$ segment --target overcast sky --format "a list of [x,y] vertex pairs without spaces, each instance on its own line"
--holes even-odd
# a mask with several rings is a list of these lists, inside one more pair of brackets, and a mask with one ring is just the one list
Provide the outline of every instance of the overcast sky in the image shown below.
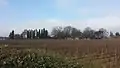
[[110,30],[114,32],[116,31],[120,31],[120,0],[0,0],[0,36],[7,36],[12,29],[14,29],[16,33],[19,33],[25,29],[30,28],[30,29],[41,28],[47,28],[50,32],[53,26],[60,26],[71,25],[82,30],[86,27],[90,27],[94,29],[103,28],[105,28],[110,31]]

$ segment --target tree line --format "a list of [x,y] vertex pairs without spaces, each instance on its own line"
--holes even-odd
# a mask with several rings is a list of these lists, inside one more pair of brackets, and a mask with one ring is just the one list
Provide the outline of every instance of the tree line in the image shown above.
[[85,39],[97,39],[106,38],[108,35],[108,33],[106,29],[102,28],[97,31],[94,30],[89,27],[85,28],[83,32],[79,29],[69,26],[65,26],[67,27],[54,27],[51,34],[55,37],[59,39],[65,39],[69,38],[76,39],[74,38]]
[[33,39],[44,38],[48,38],[48,29],[47,31],[44,27],[43,29],[40,30],[40,28],[38,32],[36,28],[36,30],[27,31],[27,38],[29,39]]
[[21,34],[15,34],[15,31],[13,29],[11,33],[10,31],[9,38],[12,39],[44,39],[49,37],[48,34],[48,29],[47,31],[44,27],[43,29],[38,29],[40,30],[34,29],[36,30],[32,30],[28,29],[30,30],[25,29]]
[[49,31],[44,28],[42,29],[28,30],[27,29],[25,30],[20,34],[16,34],[13,32],[15,32],[13,29],[11,33],[10,31],[9,38],[12,39],[51,39],[49,38],[56,39],[99,39],[111,37],[116,37],[120,36],[119,32],[116,32],[114,35],[112,32],[108,32],[106,29],[102,28],[101,28],[98,30],[97,31],[90,28],[91,27],[86,27],[82,32],[81,30],[71,26],[67,26],[63,27],[59,26],[54,27],[51,32],[52,33],[48,33],[48,32]]

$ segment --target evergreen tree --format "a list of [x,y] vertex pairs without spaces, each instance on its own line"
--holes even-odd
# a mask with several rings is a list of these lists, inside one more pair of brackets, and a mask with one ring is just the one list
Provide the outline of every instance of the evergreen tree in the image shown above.
[[38,34],[39,40],[41,36],[41,33],[40,28]]
[[39,32],[37,32],[37,40],[39,37]]
[[10,31],[9,38],[12,39],[12,33]]
[[48,30],[45,30],[45,38],[49,37],[48,36]]
[[27,39],[30,39],[30,33],[31,32],[27,31]]
[[32,39],[32,30],[29,31],[30,35],[29,33],[30,39]]
[[44,27],[43,29],[43,38],[47,37],[46,36],[46,31]]
[[33,39],[35,39],[35,29],[33,32]]
[[14,31],[13,29],[11,33],[10,31],[9,37],[10,39],[14,39]]
[[14,30],[12,30],[12,39],[14,39]]
[[120,33],[118,32],[115,33],[116,36],[120,36]]
[[41,38],[46,38],[46,31],[44,27],[41,31]]

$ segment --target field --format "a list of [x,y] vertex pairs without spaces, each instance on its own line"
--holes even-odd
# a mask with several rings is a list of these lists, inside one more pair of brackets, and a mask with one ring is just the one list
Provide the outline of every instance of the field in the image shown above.
[[52,54],[59,55],[64,58],[69,58],[73,60],[73,59],[77,62],[79,62],[82,66],[84,68],[120,68],[120,39],[103,39],[101,40],[12,40],[0,41],[1,48],[2,47],[4,47],[4,45],[8,45],[7,48],[8,50],[11,49],[21,50],[30,49],[34,51],[40,49],[40,50],[44,50],[44,53],[48,53]]

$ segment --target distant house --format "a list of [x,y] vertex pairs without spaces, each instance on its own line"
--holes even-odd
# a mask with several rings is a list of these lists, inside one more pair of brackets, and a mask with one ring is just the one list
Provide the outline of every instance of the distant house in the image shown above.
[[75,40],[72,38],[65,38],[68,40]]
[[7,37],[0,37],[0,40],[7,40],[9,38]]
[[21,39],[22,38],[20,34],[15,34],[14,37],[14,39]]
[[95,32],[95,38],[98,39],[102,39],[103,37],[103,33],[99,31]]

